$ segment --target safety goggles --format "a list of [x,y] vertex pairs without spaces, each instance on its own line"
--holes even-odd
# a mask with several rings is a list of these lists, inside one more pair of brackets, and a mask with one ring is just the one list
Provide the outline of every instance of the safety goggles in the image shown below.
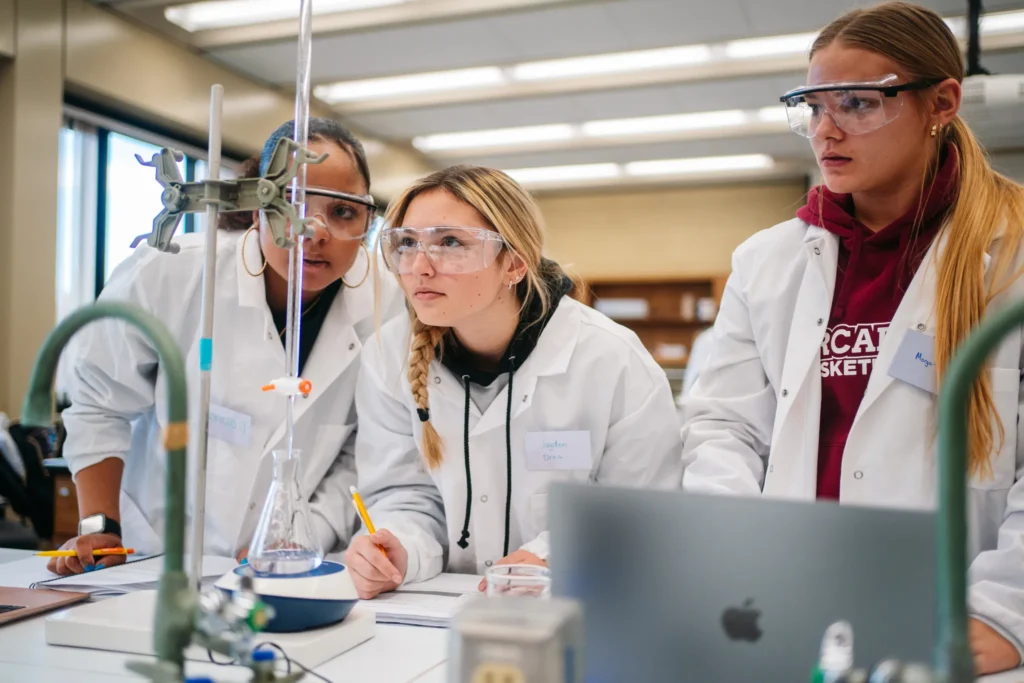
[[802,136],[812,139],[825,115],[830,116],[837,127],[849,135],[861,135],[873,132],[891,122],[899,116],[903,105],[902,92],[925,90],[941,81],[933,79],[926,79],[900,84],[896,75],[891,74],[871,82],[834,82],[800,87],[785,94],[779,99],[785,106],[791,130]]
[[[362,240],[368,233],[377,209],[372,196],[346,193],[327,188],[311,187],[306,189],[305,215],[307,219],[314,219],[332,238],[340,240]],[[290,202],[290,191],[287,195]]]
[[387,268],[393,272],[404,275],[414,273],[418,253],[422,252],[436,273],[449,274],[464,274],[486,269],[495,261],[505,245],[504,239],[496,231],[484,228],[448,227],[433,227],[419,228],[393,227],[382,230],[380,237],[380,246]]

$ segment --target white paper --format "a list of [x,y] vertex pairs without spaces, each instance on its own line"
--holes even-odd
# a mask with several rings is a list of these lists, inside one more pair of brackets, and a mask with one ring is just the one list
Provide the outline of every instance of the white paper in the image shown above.
[[525,451],[528,471],[575,470],[590,470],[592,466],[590,431],[562,431],[560,432],[528,432],[525,438]]
[[372,600],[360,602],[376,613],[376,622],[430,627],[447,627],[458,610],[468,601],[475,596],[471,594],[453,595],[403,591],[382,594]]
[[[142,590],[155,590],[162,572],[164,560],[163,556],[157,556],[152,558],[129,562],[125,564],[67,577],[55,577],[44,570],[45,576],[38,578],[35,587],[90,593],[97,597],[107,597]],[[219,577],[233,570],[238,564],[233,558],[206,556],[203,560],[203,577]]]
[[56,577],[46,569],[50,558],[33,556],[22,559],[0,564],[0,586],[12,588],[28,588],[35,582]]
[[433,578],[422,582],[404,584],[396,590],[396,592],[439,593],[454,596],[477,593],[480,583],[484,577],[479,575],[450,573],[443,573]]

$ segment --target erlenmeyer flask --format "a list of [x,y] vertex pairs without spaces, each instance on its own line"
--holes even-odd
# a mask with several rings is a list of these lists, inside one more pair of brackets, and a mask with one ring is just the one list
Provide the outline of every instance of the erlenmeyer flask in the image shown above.
[[301,454],[299,450],[274,450],[273,455],[274,476],[265,501],[248,556],[249,563],[257,572],[269,574],[299,574],[316,569],[322,563],[323,553],[318,540],[313,533],[310,508],[299,484]]

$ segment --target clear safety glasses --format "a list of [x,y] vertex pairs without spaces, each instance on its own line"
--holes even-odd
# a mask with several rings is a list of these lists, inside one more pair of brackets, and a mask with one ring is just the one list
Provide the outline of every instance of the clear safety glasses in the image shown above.
[[311,187],[306,189],[306,218],[315,219],[333,239],[344,240],[362,240],[368,233],[377,209],[372,196],[351,194],[325,188]]
[[484,228],[444,227],[411,228],[393,227],[382,230],[380,238],[381,250],[386,264],[390,271],[404,275],[414,273],[417,256],[421,251],[436,272],[444,274],[465,274],[485,269],[495,261],[505,245],[504,239],[496,231]]
[[900,84],[896,75],[890,74],[876,81],[862,82],[827,83],[800,87],[785,94],[779,100],[785,104],[789,123],[792,130],[803,137],[813,138],[826,114],[830,116],[837,127],[849,135],[863,135],[879,129],[898,117],[903,105],[902,93],[927,89],[941,81],[929,79]]

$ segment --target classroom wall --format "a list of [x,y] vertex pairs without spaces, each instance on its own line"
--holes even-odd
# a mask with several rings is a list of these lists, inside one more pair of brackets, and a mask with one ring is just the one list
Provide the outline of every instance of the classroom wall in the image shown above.
[[13,22],[17,28],[18,59],[0,65],[0,410],[16,416],[20,411],[20,403],[38,347],[54,323],[58,131],[61,124],[62,86],[61,31],[60,10],[64,0],[33,0],[17,3]]
[[760,230],[792,217],[803,201],[806,187],[804,181],[781,182],[633,191],[542,195],[538,199],[547,222],[547,253],[584,279],[705,276],[724,275],[730,271],[731,253],[743,240]]
[[14,27],[14,22],[15,0],[0,0],[0,56],[14,57],[15,52]]

